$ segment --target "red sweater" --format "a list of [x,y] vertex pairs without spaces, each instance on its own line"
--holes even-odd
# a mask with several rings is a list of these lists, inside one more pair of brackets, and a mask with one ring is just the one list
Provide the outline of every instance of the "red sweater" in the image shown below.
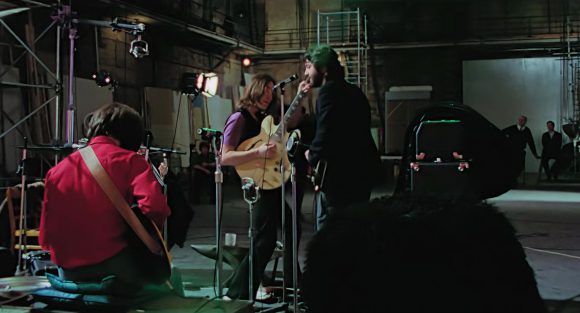
[[[115,255],[128,245],[124,237],[126,232],[131,230],[116,208],[99,186],[85,164],[79,152],[76,151],[48,171],[45,181],[45,189],[40,228],[40,243],[43,249],[50,251],[52,260],[56,264],[67,269],[99,263]],[[162,226],[170,211],[160,186],[144,157],[116,145],[110,137],[99,136],[92,139],[90,143],[102,165],[129,204],[137,203],[143,213],[156,222],[157,226]]]

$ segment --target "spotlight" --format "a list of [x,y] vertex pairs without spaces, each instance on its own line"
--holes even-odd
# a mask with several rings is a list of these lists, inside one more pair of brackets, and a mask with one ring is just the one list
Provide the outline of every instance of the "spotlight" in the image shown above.
[[92,74],[92,79],[95,80],[96,84],[100,87],[108,86],[112,84],[114,82],[110,73],[103,70],[98,71]]
[[180,87],[182,93],[189,94],[197,95],[202,92],[204,95],[209,97],[214,96],[217,92],[218,85],[219,81],[217,74],[213,73],[202,73],[198,74],[194,73],[183,73],[181,78],[181,82]]
[[196,88],[198,92],[202,92],[205,96],[209,97],[214,96],[217,92],[218,85],[219,81],[217,74],[213,73],[203,73],[198,75],[196,84]]
[[142,40],[141,35],[139,34],[136,39],[132,40],[130,44],[130,48],[129,50],[130,54],[139,59],[149,55],[148,44],[146,41]]
[[248,57],[244,57],[242,60],[242,64],[244,67],[248,67],[252,65],[252,62],[250,58]]

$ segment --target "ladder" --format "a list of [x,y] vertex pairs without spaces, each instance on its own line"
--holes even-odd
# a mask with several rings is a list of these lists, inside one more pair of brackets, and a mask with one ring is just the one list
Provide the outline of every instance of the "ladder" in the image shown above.
[[367,22],[366,15],[362,16],[359,8],[353,11],[325,12],[317,11],[317,27],[316,32],[317,40],[317,44],[327,44],[333,47],[339,55],[339,59],[341,63],[345,68],[345,79],[350,82],[359,86],[364,93],[367,94],[368,84],[368,67]]

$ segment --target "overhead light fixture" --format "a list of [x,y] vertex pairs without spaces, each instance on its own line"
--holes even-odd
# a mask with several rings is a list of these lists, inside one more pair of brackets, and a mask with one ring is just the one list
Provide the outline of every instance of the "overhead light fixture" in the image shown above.
[[134,56],[135,58],[140,59],[144,57],[149,55],[148,44],[146,41],[142,40],[142,38],[141,34],[138,34],[136,39],[132,40],[130,44],[130,48],[129,50],[130,54]]

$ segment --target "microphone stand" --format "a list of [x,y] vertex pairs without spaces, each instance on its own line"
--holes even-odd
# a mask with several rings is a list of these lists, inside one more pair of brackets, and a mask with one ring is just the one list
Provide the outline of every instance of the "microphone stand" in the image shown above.
[[223,295],[221,273],[223,266],[223,255],[221,241],[221,222],[222,200],[222,192],[223,174],[221,168],[221,150],[217,142],[220,136],[212,135],[212,145],[215,152],[215,163],[216,169],[214,174],[216,199],[215,205],[216,223],[216,248],[217,252],[216,265],[216,280],[218,287],[218,294],[217,296],[221,298]]
[[16,271],[15,276],[21,276],[25,274],[26,266],[22,263],[23,254],[27,253],[27,229],[28,231],[27,222],[27,203],[26,199],[27,187],[26,164],[27,158],[27,146],[28,138],[24,136],[24,143],[22,151],[22,156],[21,163],[19,169],[21,176],[20,214],[19,219],[19,241],[18,248],[19,246],[18,257],[18,266]]
[[298,138],[294,140],[288,140],[292,147],[285,146],[288,153],[291,167],[292,201],[292,249],[293,257],[292,261],[293,271],[293,312],[298,313],[298,293],[297,289],[298,279],[298,234],[297,199],[297,193],[296,170],[295,164],[296,158],[296,153],[298,153],[300,143]]
[[[285,173],[284,157],[284,153],[287,153],[286,148],[284,148],[280,158],[281,187],[281,229],[282,251],[283,259],[285,259],[286,253],[286,245],[285,234],[286,230],[285,211],[285,181],[284,177]],[[286,131],[284,118],[285,112],[284,101],[285,87],[285,83],[283,82],[279,84],[280,94],[280,122],[279,126],[282,130],[280,138],[280,142],[283,142],[285,137]],[[282,298],[284,302],[286,299],[286,292],[285,279],[286,273],[283,266],[282,271],[282,275],[283,279],[282,284]]]
[[248,256],[249,264],[249,301],[253,303],[254,301],[253,280],[254,278],[253,260],[254,244],[254,233],[255,231],[253,223],[253,206],[259,199],[259,187],[255,185],[255,184],[252,178],[242,178],[242,184],[243,196],[246,203],[248,203],[250,216],[248,236],[249,238],[249,252]]
[[[167,153],[163,152],[163,161],[167,167],[168,173],[164,176],[162,176],[163,184],[163,193],[165,197],[167,204],[169,204],[168,199],[168,188],[167,181],[165,181],[165,179],[170,170],[169,164],[168,162]],[[168,221],[166,218],[165,220],[163,232],[163,236],[167,245],[168,242]]]
[[[164,182],[165,178],[160,172],[154,164],[150,162],[150,158],[149,156],[151,148],[150,146],[151,142],[151,133],[148,132],[146,136],[145,152],[144,156],[145,160],[149,163],[156,178],[163,189],[163,193],[165,197],[167,203],[168,203],[167,194],[167,185],[165,181]],[[167,229],[168,227],[168,223],[167,218],[164,223],[163,232],[163,237],[166,245],[168,241],[168,233]],[[163,161],[167,166],[169,172],[169,165],[167,159],[167,154],[163,151]]]

